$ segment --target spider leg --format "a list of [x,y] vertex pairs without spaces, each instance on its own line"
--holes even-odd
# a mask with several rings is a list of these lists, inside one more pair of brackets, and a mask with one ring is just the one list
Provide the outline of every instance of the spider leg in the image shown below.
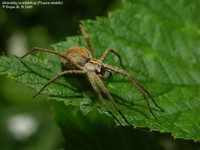
[[37,92],[33,97],[34,98],[40,94],[48,85],[57,79],[65,75],[70,74],[83,74],[86,72],[82,70],[67,70],[60,73],[60,74],[56,76],[51,79]]
[[110,52],[111,52],[117,56],[120,62],[120,64],[123,68],[124,66],[121,59],[120,55],[114,50],[110,48],[106,49],[106,50],[103,54],[100,59],[101,62],[103,62],[105,58],[106,58],[109,53]]
[[90,72],[87,73],[87,74],[90,82],[93,89],[97,95],[100,101],[104,107],[107,112],[122,126],[123,126],[121,123],[116,117],[110,110],[104,100],[99,90],[95,84],[94,76],[97,74]]
[[94,72],[94,76],[93,74],[95,80],[106,95],[114,107],[118,112],[124,120],[125,122],[131,126],[132,126],[128,121],[121,111],[119,107],[116,103],[112,97],[109,93],[105,86],[104,85],[102,81],[98,76],[98,74],[97,76]]
[[32,50],[28,52],[24,55],[19,58],[23,58],[35,51],[40,51],[45,52],[52,53],[56,55],[58,55],[64,58],[65,58],[61,53],[56,51],[42,48],[36,47],[35,47],[31,49]]
[[81,22],[79,25],[82,35],[83,35],[88,47],[91,54],[94,59],[94,51],[91,44],[89,37],[84,28]]
[[150,104],[149,99],[148,101],[147,96],[151,99],[155,106],[161,110],[162,111],[164,111],[155,101],[154,99],[147,90],[143,87],[142,86],[139,82],[132,77],[129,73],[122,69],[120,69],[116,67],[105,64],[103,64],[105,68],[109,69],[113,71],[121,74],[127,77],[136,87],[140,92],[144,98],[151,113],[154,117],[154,118],[158,119],[157,118],[153,112],[151,107]]
[[[62,53],[52,50],[42,48],[36,47],[35,47],[31,49],[32,50],[28,52],[24,55],[18,58],[23,58],[35,51],[38,51],[50,53],[60,56],[65,59],[67,60],[79,69],[82,69],[82,67],[78,64],[74,62],[70,59],[62,54]],[[14,57],[19,57],[17,56],[16,56]]]

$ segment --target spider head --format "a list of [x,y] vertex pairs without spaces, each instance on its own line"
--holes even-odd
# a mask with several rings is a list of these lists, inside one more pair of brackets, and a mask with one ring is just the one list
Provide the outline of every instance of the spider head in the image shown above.
[[99,61],[95,59],[91,59],[88,63],[85,64],[85,69],[88,71],[92,71],[99,75],[103,75],[105,71],[105,69],[101,61]]

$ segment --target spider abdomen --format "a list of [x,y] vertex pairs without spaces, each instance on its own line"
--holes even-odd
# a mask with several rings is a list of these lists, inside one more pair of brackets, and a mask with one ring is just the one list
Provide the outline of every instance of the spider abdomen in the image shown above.
[[[72,60],[74,62],[78,64],[83,67],[88,61],[92,56],[91,55],[87,49],[79,46],[76,46],[72,47],[66,50],[63,54],[65,56]],[[66,68],[71,69],[75,69],[75,66],[67,60],[63,58],[61,58],[61,61]]]

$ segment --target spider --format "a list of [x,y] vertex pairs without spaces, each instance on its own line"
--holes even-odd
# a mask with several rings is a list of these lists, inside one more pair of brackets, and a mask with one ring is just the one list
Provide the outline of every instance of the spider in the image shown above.
[[[62,72],[48,81],[33,97],[35,97],[41,93],[47,86],[59,78],[65,75],[74,74],[86,74],[92,87],[98,98],[107,112],[122,126],[124,126],[122,124],[117,118],[110,110],[105,101],[101,93],[102,92],[106,95],[108,99],[112,104],[124,121],[130,125],[131,125],[128,121],[111,95],[108,91],[104,84],[102,80],[104,77],[105,71],[109,73],[108,79],[112,74],[112,72],[115,72],[127,77],[130,82],[138,89],[144,98],[146,102],[151,114],[157,119],[153,112],[149,102],[148,97],[150,98],[156,107],[163,111],[163,109],[157,105],[157,104],[153,98],[145,88],[127,72],[125,70],[103,63],[104,59],[106,58],[109,53],[111,53],[115,54],[118,58],[120,62],[120,63],[122,67],[122,63],[120,55],[114,50],[110,48],[106,49],[102,56],[101,55],[100,59],[95,59],[94,55],[94,51],[91,44],[90,40],[82,24],[80,23],[79,27],[82,34],[87,44],[88,48],[89,49],[83,48],[85,47],[75,46],[71,47],[64,52],[62,53],[47,49],[35,47],[30,51],[21,57],[19,58],[23,58],[25,57],[34,51],[38,51],[50,53],[57,55],[61,57],[61,61],[65,68],[71,70],[66,70]],[[101,90],[98,89],[100,88]]]

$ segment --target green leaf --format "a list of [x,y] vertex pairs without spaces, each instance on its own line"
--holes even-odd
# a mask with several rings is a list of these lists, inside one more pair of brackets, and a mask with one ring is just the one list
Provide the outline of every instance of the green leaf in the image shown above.
[[[122,112],[133,126],[138,127],[147,127],[152,130],[171,133],[175,138],[192,139],[196,141],[200,141],[200,65],[200,29],[199,25],[200,21],[198,14],[200,14],[199,8],[200,4],[196,1],[184,0],[179,0],[175,2],[171,0],[160,1],[156,0],[149,1],[145,0],[124,0],[124,8],[116,11],[109,14],[107,18],[97,18],[96,21],[89,20],[83,22],[90,38],[94,49],[97,60],[107,48],[113,48],[121,55],[125,67],[124,69],[130,73],[149,91],[156,101],[165,111],[161,112],[151,103],[154,112],[159,120],[156,120],[151,114],[142,96],[126,78],[116,73],[113,74],[112,78],[104,82],[110,93],[114,97]],[[10,78],[14,79],[15,81],[24,83],[34,89],[39,90],[48,80],[57,75],[62,71],[62,66],[59,57],[51,54],[41,52],[34,55],[32,55],[20,60],[13,58],[1,57],[0,62],[0,70],[1,74],[8,74]],[[106,112],[91,88],[87,78],[80,76],[67,76],[57,80],[46,88],[43,92],[48,94],[50,98],[59,101],[64,101],[66,105],[78,106],[85,115],[92,110],[98,109],[101,114]],[[79,45],[86,46],[83,37],[75,36],[67,38],[67,40],[53,45],[54,50],[61,52],[72,46]],[[105,63],[115,66],[120,67],[118,59],[111,54],[106,59]],[[125,123],[122,118],[108,101],[106,101],[111,110],[124,125]]]

